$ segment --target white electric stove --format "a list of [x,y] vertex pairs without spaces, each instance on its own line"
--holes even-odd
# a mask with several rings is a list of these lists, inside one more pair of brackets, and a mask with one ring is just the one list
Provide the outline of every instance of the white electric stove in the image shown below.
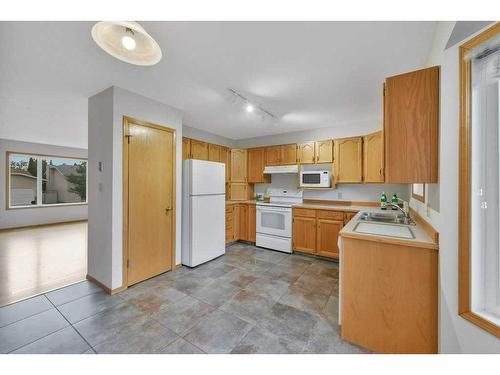
[[257,202],[256,213],[256,245],[262,247],[289,253],[292,253],[292,205],[302,203],[302,191],[295,190],[269,189],[268,194],[270,199],[269,202]]

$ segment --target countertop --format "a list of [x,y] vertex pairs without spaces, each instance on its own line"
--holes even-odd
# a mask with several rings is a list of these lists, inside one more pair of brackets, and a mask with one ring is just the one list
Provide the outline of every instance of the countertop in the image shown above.
[[437,250],[439,247],[432,237],[428,234],[423,225],[417,220],[416,225],[409,226],[415,237],[414,239],[403,238],[369,234],[355,232],[354,229],[359,220],[358,219],[361,214],[361,211],[366,212],[388,212],[388,210],[382,210],[377,207],[369,207],[365,206],[360,209],[360,212],[349,221],[342,229],[339,233],[340,237],[362,239],[370,241],[384,242],[422,248],[433,249]]
[[226,200],[226,205],[239,204],[256,204],[256,200]]
[[296,204],[291,207],[294,208],[308,208],[312,209],[331,210],[336,211],[357,212],[362,210],[366,211],[368,209],[375,208],[372,206],[350,205],[340,205],[328,204],[306,203],[302,203],[300,204]]

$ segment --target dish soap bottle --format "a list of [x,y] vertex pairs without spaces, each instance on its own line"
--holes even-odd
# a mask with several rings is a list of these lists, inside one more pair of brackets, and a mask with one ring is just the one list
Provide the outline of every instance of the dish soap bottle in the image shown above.
[[398,198],[396,194],[397,193],[394,193],[391,199],[392,205],[392,210],[398,210],[398,208],[396,207],[398,204]]
[[385,193],[386,192],[382,192],[382,194],[380,200],[380,207],[382,210],[386,210],[387,208],[387,197]]

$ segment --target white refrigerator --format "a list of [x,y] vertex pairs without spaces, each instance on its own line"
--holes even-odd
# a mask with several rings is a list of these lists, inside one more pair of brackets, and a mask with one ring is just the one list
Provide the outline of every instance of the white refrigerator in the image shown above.
[[189,159],[183,162],[183,190],[182,243],[182,264],[190,267],[194,267],[224,254],[225,250],[225,165],[222,163]]

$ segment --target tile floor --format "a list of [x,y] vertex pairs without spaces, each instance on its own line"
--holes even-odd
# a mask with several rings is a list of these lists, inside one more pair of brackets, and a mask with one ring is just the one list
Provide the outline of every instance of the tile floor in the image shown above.
[[0,353],[365,353],[365,351],[340,339],[338,323],[338,267],[336,263],[294,254],[285,254],[238,243],[227,249],[226,255],[194,269],[184,268],[163,274],[134,286],[117,295],[110,296],[86,281],[0,308]]

